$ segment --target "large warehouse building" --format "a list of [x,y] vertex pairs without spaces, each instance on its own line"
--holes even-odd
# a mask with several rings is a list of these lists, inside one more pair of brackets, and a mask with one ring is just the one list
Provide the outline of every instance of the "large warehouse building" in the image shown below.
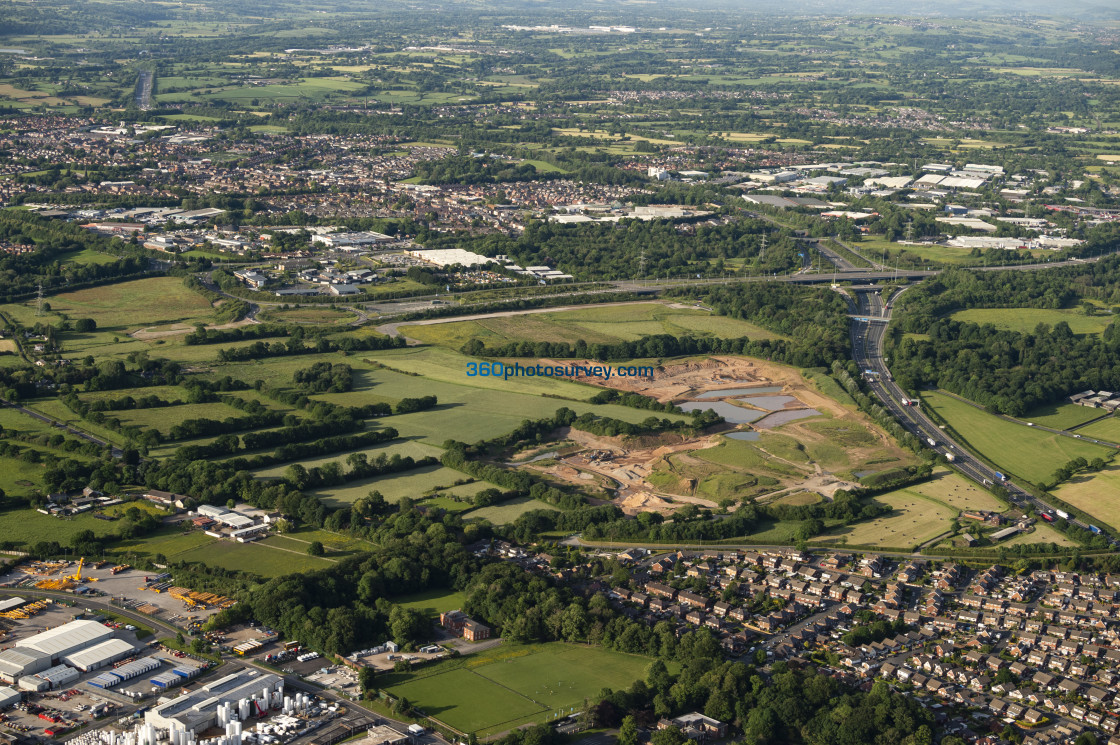
[[0,653],[0,681],[15,683],[20,677],[41,672],[71,655],[109,640],[113,635],[113,630],[95,621],[77,620],[17,642],[14,647]]
[[70,654],[62,658],[62,662],[84,672],[89,672],[103,667],[131,655],[135,649],[132,644],[123,640],[113,638],[106,641]]
[[22,649],[16,646],[0,653],[0,681],[8,683],[15,683],[21,676],[35,673],[48,669],[52,663],[50,655],[28,649]]
[[283,678],[269,673],[262,674],[255,670],[243,670],[153,707],[145,713],[145,721],[158,727],[179,727],[198,733],[218,723],[218,708],[231,703],[236,709],[242,700],[261,699],[266,690],[270,698],[283,690]]

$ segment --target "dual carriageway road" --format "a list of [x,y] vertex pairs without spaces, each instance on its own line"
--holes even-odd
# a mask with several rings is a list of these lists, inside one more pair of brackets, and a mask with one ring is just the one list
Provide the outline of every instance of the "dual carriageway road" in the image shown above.
[[[926,443],[932,441],[939,452],[953,455],[953,460],[948,465],[977,483],[987,487],[1000,484],[1007,489],[1011,501],[1019,506],[1030,507],[1039,512],[1054,512],[1057,508],[1009,481],[1001,481],[996,470],[933,422],[919,406],[901,404],[910,398],[893,380],[883,355],[883,343],[890,317],[893,303],[905,288],[884,303],[879,288],[858,288],[848,297],[857,316],[851,325],[851,335],[853,358],[865,374],[873,395],[906,429]],[[1090,530],[1089,524],[1072,517],[1069,522],[1085,530]],[[1081,439],[1078,435],[1043,427],[1054,434]],[[1112,443],[1088,439],[1103,445],[1117,447]],[[1004,418],[1027,427],[1027,425],[1009,417]],[[1111,538],[1113,546],[1120,545],[1115,539]]]

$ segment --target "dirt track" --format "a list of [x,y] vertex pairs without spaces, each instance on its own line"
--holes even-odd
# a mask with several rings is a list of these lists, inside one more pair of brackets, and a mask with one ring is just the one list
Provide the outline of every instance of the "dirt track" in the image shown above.
[[[166,327],[148,327],[129,333],[130,337],[139,340],[146,340],[192,333],[196,326],[181,323]],[[260,323],[256,320],[247,318],[238,321],[220,325],[207,325],[206,330],[221,330],[235,328]]]

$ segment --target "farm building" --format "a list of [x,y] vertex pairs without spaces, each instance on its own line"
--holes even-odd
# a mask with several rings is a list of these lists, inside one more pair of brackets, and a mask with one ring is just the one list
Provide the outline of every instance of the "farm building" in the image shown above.
[[1021,531],[1018,527],[1014,526],[992,533],[989,537],[994,543],[1016,534]]

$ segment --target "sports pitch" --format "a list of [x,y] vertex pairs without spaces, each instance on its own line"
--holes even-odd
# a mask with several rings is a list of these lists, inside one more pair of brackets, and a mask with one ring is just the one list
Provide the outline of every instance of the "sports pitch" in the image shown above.
[[509,644],[462,658],[439,663],[419,675],[397,674],[386,679],[385,689],[394,696],[403,696],[428,715],[440,720],[465,733],[492,734],[515,728],[526,723],[544,721],[583,707],[586,699],[595,695],[605,687],[615,689],[626,688],[643,675],[651,659],[602,649],[558,643],[535,645],[517,645]]

